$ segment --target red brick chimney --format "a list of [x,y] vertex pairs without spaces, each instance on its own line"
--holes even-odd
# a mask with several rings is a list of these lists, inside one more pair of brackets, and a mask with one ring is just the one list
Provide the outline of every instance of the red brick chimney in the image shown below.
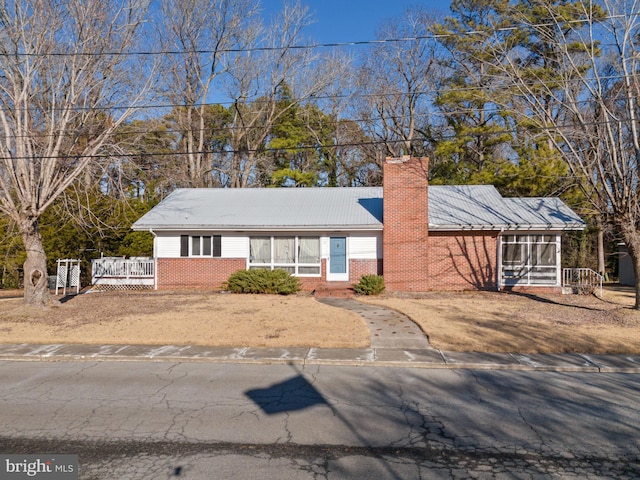
[[386,158],[383,169],[383,272],[386,288],[390,291],[429,291],[428,246],[428,158],[411,158],[406,156],[398,158]]

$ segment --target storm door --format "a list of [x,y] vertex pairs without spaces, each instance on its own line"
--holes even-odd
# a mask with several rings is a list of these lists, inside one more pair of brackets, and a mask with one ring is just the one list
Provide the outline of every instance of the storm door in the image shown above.
[[330,250],[329,267],[327,275],[327,280],[334,281],[349,281],[347,251],[347,241],[346,237],[330,237]]

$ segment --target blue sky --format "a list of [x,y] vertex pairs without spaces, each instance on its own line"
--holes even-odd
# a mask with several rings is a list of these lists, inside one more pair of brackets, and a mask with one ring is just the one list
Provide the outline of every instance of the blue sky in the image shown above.
[[[408,7],[418,5],[448,13],[450,0],[303,0],[304,5],[309,6],[310,10],[315,13],[316,23],[310,27],[307,33],[318,43],[337,43],[373,40],[378,26],[387,18],[400,16]],[[279,10],[281,4],[281,0],[263,0],[263,6],[266,12]]]

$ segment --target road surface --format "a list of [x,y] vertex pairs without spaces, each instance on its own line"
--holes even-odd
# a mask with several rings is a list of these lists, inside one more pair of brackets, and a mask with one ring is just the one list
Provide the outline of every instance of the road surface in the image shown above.
[[80,479],[381,479],[628,479],[640,477],[640,375],[632,374],[436,369],[142,362],[0,362],[0,453],[66,453],[79,455]]

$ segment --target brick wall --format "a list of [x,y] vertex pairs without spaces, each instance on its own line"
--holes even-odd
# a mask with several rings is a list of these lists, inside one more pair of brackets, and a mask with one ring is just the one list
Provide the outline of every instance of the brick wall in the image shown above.
[[326,259],[321,259],[321,277],[298,277],[302,284],[302,291],[312,291],[320,286],[325,284],[326,280]]
[[208,288],[217,289],[227,280],[230,274],[238,270],[246,268],[246,259],[206,258],[157,258],[157,267],[158,289],[204,289]]
[[427,159],[403,157],[386,160],[383,168],[384,190],[383,219],[384,223],[383,238],[384,275],[386,288],[391,291],[426,291],[430,289],[429,274],[428,219],[428,196]]
[[[222,285],[234,271],[246,269],[246,259],[196,258],[158,258],[157,266],[158,289],[166,290],[177,289],[219,289]],[[300,277],[303,291],[311,291],[326,283],[326,260],[322,258],[321,277]],[[363,271],[363,267],[358,266],[355,271]],[[363,262],[376,262],[376,260]]]
[[497,285],[497,244],[498,232],[437,232],[431,231],[429,237],[431,290],[459,290],[482,289],[495,289]]
[[382,275],[382,259],[350,259],[349,265],[350,283],[358,283],[363,275]]

